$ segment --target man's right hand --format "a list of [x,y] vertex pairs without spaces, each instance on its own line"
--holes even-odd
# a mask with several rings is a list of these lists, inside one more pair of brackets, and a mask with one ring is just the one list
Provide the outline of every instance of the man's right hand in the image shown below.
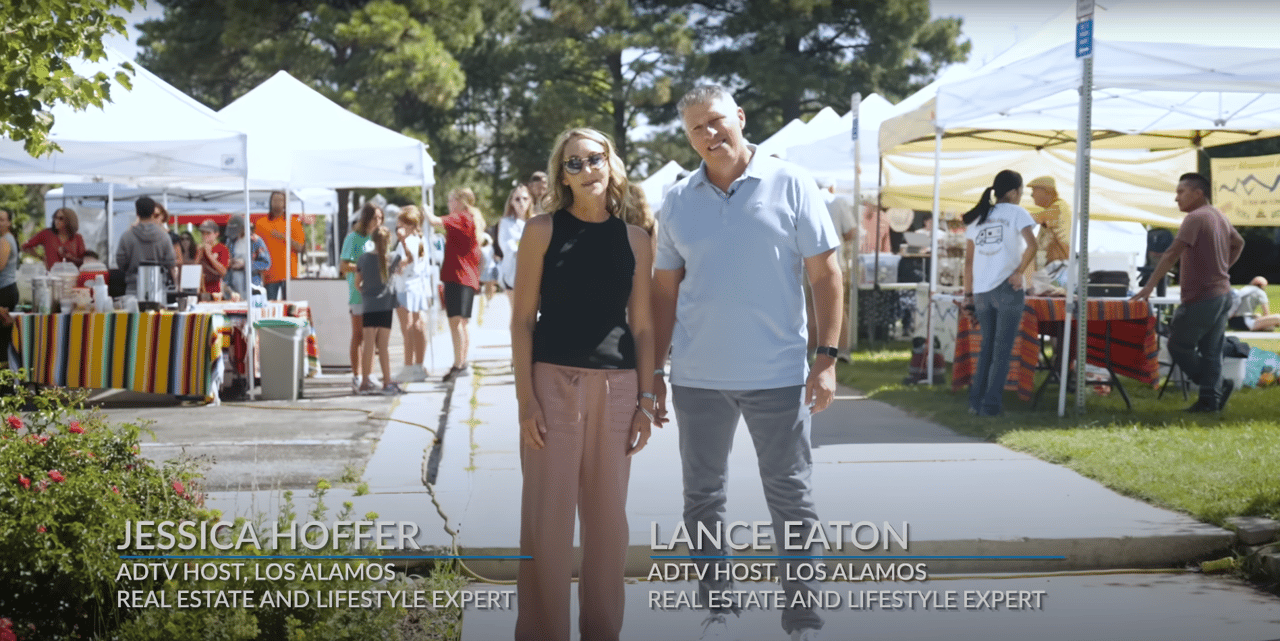
[[1145,286],[1131,297],[1129,301],[1144,301],[1148,299],[1154,289],[1149,284]]
[[654,393],[656,397],[655,406],[655,419],[654,424],[661,428],[670,420],[667,416],[667,388],[664,377],[660,374],[654,374]]

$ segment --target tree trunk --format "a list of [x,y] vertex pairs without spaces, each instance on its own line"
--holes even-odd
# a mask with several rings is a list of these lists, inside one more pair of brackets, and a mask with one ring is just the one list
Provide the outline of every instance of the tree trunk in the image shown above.
[[[782,123],[784,125],[801,116],[801,97],[799,88],[792,87],[781,97]],[[800,37],[788,33],[784,38],[784,57],[791,60],[800,65],[804,64],[800,51]]]
[[612,134],[619,158],[625,165],[629,165],[629,145],[627,139],[627,103],[625,93],[625,79],[623,75],[622,54],[620,50],[609,54],[607,62],[612,82],[612,121],[613,130]]

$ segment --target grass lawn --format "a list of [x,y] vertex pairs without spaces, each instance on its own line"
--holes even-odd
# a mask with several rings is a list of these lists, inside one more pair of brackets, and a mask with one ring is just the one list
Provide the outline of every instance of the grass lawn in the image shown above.
[[[951,391],[949,383],[940,386],[902,385],[911,357],[908,343],[879,344],[853,353],[853,362],[838,366],[839,382],[964,434],[981,437],[1068,467],[1119,492],[1217,524],[1232,515],[1257,515],[1280,519],[1280,387],[1237,389],[1223,415],[1188,415],[1180,411],[1195,401],[1195,390],[1186,402],[1174,385],[1158,400],[1158,391],[1130,379],[1121,379],[1134,404],[1130,411],[1117,391],[1103,397],[1090,391],[1084,415],[1074,415],[1074,393],[1068,396],[1066,417],[1057,418],[1057,387],[1049,388],[1036,411],[1011,392],[1006,392],[1004,417],[977,417],[967,414],[967,390]],[[1253,346],[1271,351],[1280,351],[1280,333],[1276,341],[1250,342]]]

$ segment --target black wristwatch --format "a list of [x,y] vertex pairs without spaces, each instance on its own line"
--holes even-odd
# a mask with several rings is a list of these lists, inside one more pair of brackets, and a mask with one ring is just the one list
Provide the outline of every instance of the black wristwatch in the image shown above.
[[833,358],[837,358],[839,353],[837,347],[825,346],[818,346],[815,351],[815,355],[825,355]]

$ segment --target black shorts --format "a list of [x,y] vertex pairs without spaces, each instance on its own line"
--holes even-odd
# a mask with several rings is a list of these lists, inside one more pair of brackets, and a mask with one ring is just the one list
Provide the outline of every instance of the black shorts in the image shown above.
[[392,325],[393,310],[383,310],[385,311],[363,312],[362,315],[363,327],[368,328],[385,328],[390,329]]
[[1241,316],[1234,316],[1228,318],[1227,328],[1236,331],[1249,331],[1250,329],[1246,323],[1245,317]]
[[460,316],[466,318],[471,318],[474,297],[478,291],[468,286],[451,282],[443,282],[446,313],[448,317]]

